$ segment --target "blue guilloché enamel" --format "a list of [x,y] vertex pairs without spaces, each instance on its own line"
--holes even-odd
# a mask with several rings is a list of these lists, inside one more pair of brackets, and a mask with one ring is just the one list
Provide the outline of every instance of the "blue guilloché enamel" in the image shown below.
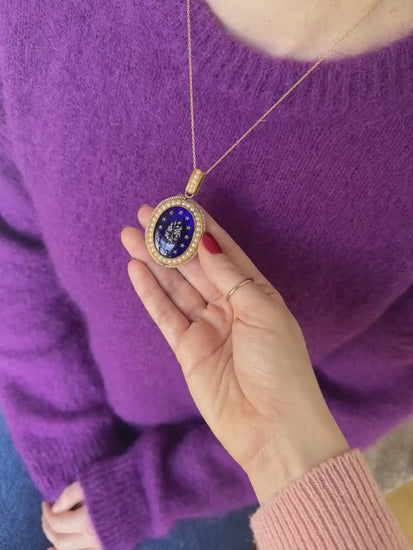
[[190,211],[183,207],[175,206],[166,209],[161,215],[156,223],[154,231],[154,244],[159,253],[163,256],[169,258],[173,258],[178,257],[186,251],[191,242],[193,237],[195,224],[193,216]]

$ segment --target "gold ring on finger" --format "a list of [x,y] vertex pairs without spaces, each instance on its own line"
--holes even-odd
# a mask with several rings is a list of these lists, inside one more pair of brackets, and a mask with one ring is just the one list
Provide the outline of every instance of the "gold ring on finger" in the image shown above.
[[250,282],[254,282],[255,281],[251,278],[247,278],[239,282],[230,289],[226,296],[226,300],[229,301],[229,299],[234,292],[239,288]]

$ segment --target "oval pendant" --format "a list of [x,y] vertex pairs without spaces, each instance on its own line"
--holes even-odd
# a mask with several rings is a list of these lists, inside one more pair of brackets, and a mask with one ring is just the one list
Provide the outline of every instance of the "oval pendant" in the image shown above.
[[152,214],[145,231],[145,244],[154,261],[167,267],[177,267],[188,261],[196,255],[199,242],[205,230],[205,218],[201,208],[195,201],[182,194],[165,199],[157,205]]

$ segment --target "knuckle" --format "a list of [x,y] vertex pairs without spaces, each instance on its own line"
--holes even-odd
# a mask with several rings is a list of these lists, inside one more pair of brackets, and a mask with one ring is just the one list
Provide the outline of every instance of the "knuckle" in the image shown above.
[[283,297],[279,291],[270,284],[266,283],[268,284],[265,284],[263,289],[265,293],[269,296],[271,296],[271,299],[281,306],[285,306],[286,305],[284,300]]
[[50,542],[55,543],[56,541],[55,535],[53,531],[49,525],[43,520],[42,523],[42,528],[45,535]]
[[264,291],[269,298],[269,302],[280,314],[287,313],[288,309],[285,301],[283,297],[280,292],[273,287],[268,288]]
[[280,292],[273,286],[269,280],[264,277],[260,275],[260,276],[254,278],[255,285],[266,297],[271,296],[272,301],[279,302],[281,305],[285,303],[283,298]]
[[275,307],[273,307],[273,318],[276,323],[285,325],[291,323],[292,318],[292,314],[291,313],[287,307],[284,302],[277,302]]
[[46,524],[50,530],[56,530],[56,526],[52,520],[50,519],[48,519]]
[[231,238],[225,243],[225,252],[228,257],[235,257],[239,250],[239,247],[235,241]]
[[58,529],[60,522],[58,517],[51,515],[47,519],[49,526],[54,530]]
[[85,507],[82,510],[81,520],[80,525],[82,534],[86,535],[84,536],[95,538],[96,534],[92,523]]
[[45,515],[43,514],[41,518],[41,522],[42,526],[44,529],[48,527],[48,525]]
[[271,295],[273,300],[274,300],[281,306],[286,307],[286,304],[280,292],[274,289],[269,293]]
[[64,545],[64,536],[60,534],[56,534],[53,541],[55,546],[58,550],[69,550],[67,546]]
[[88,520],[86,520],[83,527],[83,532],[84,530],[85,535],[95,538],[95,532],[93,527],[90,521]]

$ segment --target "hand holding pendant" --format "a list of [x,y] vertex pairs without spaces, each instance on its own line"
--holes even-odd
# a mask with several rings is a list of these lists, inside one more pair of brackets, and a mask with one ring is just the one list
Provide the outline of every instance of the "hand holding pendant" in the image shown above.
[[[143,233],[138,229],[126,226],[121,233],[122,242],[133,259],[128,263],[128,272],[132,283],[143,304],[175,353],[195,404],[217,438],[248,475],[260,502],[264,502],[299,477],[328,458],[339,455],[350,449],[328,409],[316,380],[301,329],[282,297],[223,228],[204,211],[207,231],[199,243],[197,256],[172,271],[154,262],[146,250]],[[145,228],[153,209],[143,205],[137,215]],[[254,281],[237,289],[227,301],[226,296],[229,290],[248,277]]]

